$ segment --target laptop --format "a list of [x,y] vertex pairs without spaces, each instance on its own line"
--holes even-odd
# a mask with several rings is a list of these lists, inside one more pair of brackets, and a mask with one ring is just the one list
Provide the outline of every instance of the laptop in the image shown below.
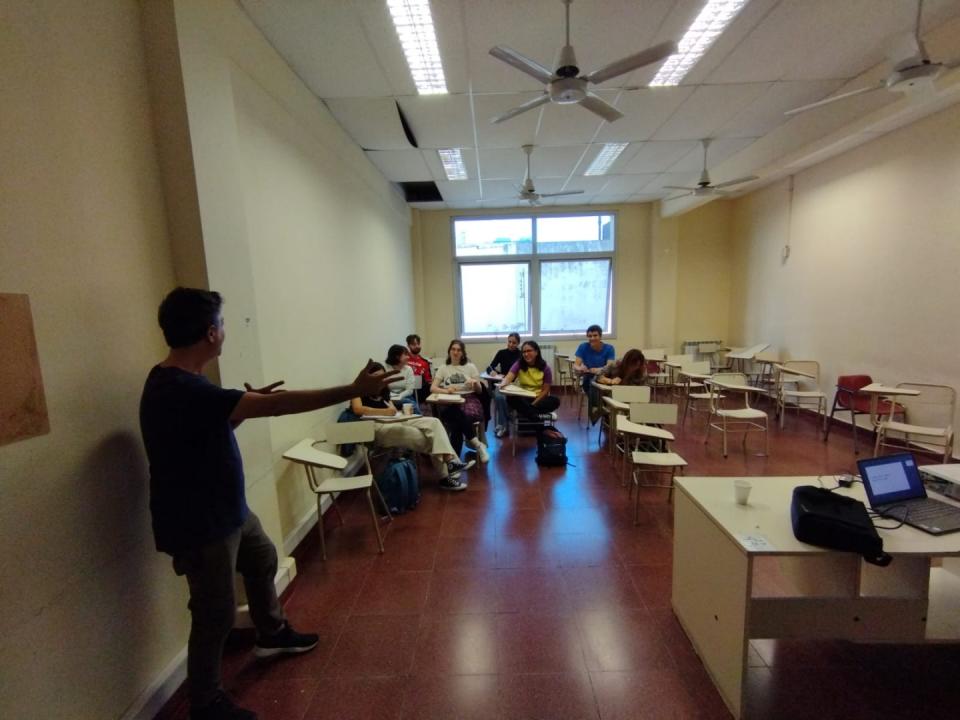
[[882,516],[899,520],[906,524],[933,535],[940,535],[960,531],[960,507],[928,498],[913,456],[907,452],[857,461],[859,470],[872,509]]

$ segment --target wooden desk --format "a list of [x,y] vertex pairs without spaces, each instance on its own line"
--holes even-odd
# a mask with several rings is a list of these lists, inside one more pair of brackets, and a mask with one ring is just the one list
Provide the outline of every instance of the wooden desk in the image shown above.
[[[742,717],[749,638],[841,638],[859,641],[917,642],[960,638],[960,533],[936,537],[905,526],[895,531],[879,530],[886,552],[895,557],[886,569],[866,564],[857,555],[831,551],[798,542],[793,535],[790,514],[792,491],[796,485],[819,485],[815,477],[746,477],[753,485],[748,506],[735,504],[732,477],[676,477],[672,606],[677,616],[733,716]],[[778,563],[784,582],[778,583],[777,593],[765,592],[758,564]],[[838,492],[865,500],[863,485]],[[824,485],[833,486],[833,476],[826,476]]]

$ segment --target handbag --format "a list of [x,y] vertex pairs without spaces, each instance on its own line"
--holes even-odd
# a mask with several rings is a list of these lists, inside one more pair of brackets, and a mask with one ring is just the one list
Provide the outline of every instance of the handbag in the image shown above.
[[484,419],[483,405],[479,397],[475,394],[471,394],[464,397],[464,401],[463,411],[466,416],[473,421],[483,423]]
[[820,487],[805,485],[794,488],[791,507],[791,516],[794,534],[798,540],[823,547],[860,554],[866,562],[881,566],[889,565],[893,557],[883,552],[883,543],[862,502]]

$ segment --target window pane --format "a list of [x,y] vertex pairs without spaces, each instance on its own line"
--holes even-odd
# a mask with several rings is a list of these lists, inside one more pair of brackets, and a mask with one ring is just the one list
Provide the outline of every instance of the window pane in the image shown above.
[[464,335],[491,334],[506,334],[513,331],[530,335],[529,310],[529,266],[525,263],[505,263],[492,265],[476,264],[462,265],[460,269]]
[[537,218],[537,253],[542,254],[597,252],[608,252],[614,250],[614,216],[610,214],[586,216],[544,217]]
[[456,257],[481,256],[495,256],[525,254],[532,254],[532,218],[489,219],[454,220],[454,232]]
[[540,334],[580,334],[591,324],[600,324],[606,332],[611,332],[611,261],[607,259],[594,260],[541,262],[540,267]]

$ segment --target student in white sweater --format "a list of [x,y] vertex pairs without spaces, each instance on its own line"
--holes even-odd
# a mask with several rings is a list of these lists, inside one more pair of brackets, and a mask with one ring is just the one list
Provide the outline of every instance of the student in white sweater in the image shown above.
[[408,363],[410,357],[408,349],[404,346],[395,343],[388,350],[384,365],[401,374],[401,378],[389,384],[390,400],[397,405],[409,404],[413,405],[415,414],[419,414],[420,410],[415,391],[414,384],[415,383],[413,370]]
[[[480,421],[482,421],[482,407],[478,397],[482,390],[482,383],[478,369],[467,357],[464,343],[456,338],[449,343],[445,365],[437,370],[431,388],[431,393],[454,393],[463,395],[468,403],[474,404],[480,407]],[[470,411],[465,405],[453,404],[439,404],[438,409],[439,416],[449,433],[465,438],[468,446],[474,449],[480,462],[485,463],[489,458],[486,445],[479,441],[474,427],[475,417],[471,417],[465,410]],[[476,400],[470,399],[471,394]]]

